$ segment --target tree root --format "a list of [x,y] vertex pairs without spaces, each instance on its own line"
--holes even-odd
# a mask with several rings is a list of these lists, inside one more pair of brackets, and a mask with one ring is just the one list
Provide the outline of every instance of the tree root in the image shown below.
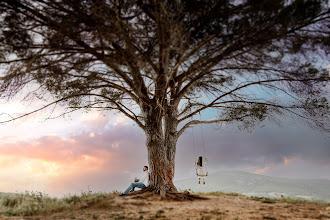
[[186,201],[203,200],[207,200],[208,198],[196,195],[191,194],[188,192],[179,192],[175,189],[162,190],[149,187],[146,188],[139,191],[137,191],[131,192],[126,195],[127,196],[134,199],[146,199],[157,200],[178,201]]

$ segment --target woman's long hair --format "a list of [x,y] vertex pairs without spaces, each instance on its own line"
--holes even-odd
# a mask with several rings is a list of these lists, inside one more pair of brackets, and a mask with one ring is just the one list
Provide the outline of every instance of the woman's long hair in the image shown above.
[[202,167],[203,163],[203,161],[202,163],[203,159],[201,155],[198,159],[197,165],[198,165]]

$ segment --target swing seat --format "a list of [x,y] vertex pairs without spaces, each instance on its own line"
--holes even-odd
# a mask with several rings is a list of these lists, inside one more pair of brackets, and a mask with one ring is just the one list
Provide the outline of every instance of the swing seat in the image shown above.
[[208,171],[204,168],[196,168],[196,175],[200,177],[204,177],[208,176]]
[[207,167],[206,167],[208,163],[208,159],[207,161],[206,157],[204,161],[202,156],[201,155],[195,163],[196,169],[196,175],[199,177],[204,177],[208,176],[208,174]]

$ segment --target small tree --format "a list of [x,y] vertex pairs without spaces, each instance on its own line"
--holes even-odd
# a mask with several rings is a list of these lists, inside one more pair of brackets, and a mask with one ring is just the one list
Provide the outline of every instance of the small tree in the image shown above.
[[[205,123],[237,123],[244,128],[250,127],[267,118],[285,113],[302,118],[311,125],[328,131],[329,109],[326,97],[329,84],[329,73],[325,69],[329,56],[330,12],[327,0],[243,0],[239,1],[219,0],[164,0],[160,1],[146,0],[2,0],[0,4],[1,20],[0,41],[2,77],[0,94],[2,98],[11,98],[29,84],[34,83],[39,86],[33,93],[40,99],[45,94],[51,94],[55,101],[37,110],[62,102],[68,109],[63,114],[82,109],[98,109],[119,111],[132,120],[145,132],[151,176],[151,188],[163,195],[177,190],[173,184],[177,140],[189,126]],[[286,93],[291,98],[285,102],[267,97],[264,92],[250,92],[250,88],[260,90]],[[205,120],[192,118],[212,108],[218,113],[217,117]],[[28,115],[32,112],[15,118],[3,119],[3,123]]]

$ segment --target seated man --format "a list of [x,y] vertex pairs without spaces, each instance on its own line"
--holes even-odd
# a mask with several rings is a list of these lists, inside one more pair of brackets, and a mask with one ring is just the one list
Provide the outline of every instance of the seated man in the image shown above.
[[142,178],[139,179],[135,178],[135,182],[131,183],[130,186],[126,189],[124,193],[120,194],[120,196],[124,196],[129,192],[134,191],[134,189],[135,187],[143,189],[147,187],[149,184],[149,179],[148,166],[144,166],[143,169],[143,174]]

